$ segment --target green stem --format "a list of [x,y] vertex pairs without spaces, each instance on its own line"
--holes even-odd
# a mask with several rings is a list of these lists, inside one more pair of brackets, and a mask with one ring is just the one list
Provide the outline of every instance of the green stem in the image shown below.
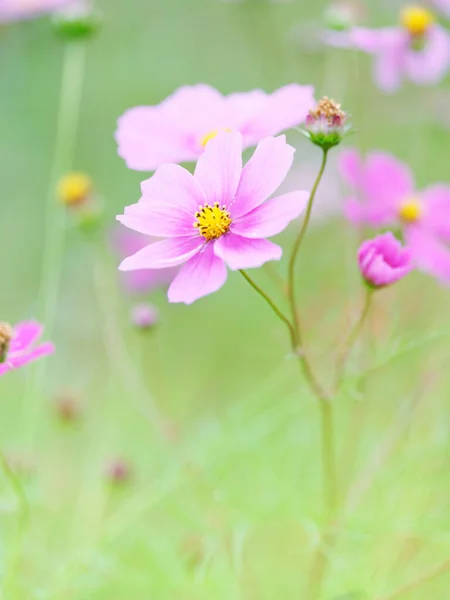
[[15,495],[19,506],[19,529],[22,531],[29,518],[29,505],[27,497],[17,476],[9,464],[4,454],[0,450],[0,467],[3,473]]
[[62,268],[62,262],[64,251],[66,216],[63,210],[56,205],[56,189],[59,179],[73,168],[85,67],[86,47],[83,41],[67,42],[65,49],[64,61],[57,121],[54,157],[51,170],[47,200],[44,253],[40,296],[41,300],[41,308],[47,333],[51,338],[57,312],[59,291]]
[[350,332],[344,344],[337,361],[336,372],[336,383],[335,387],[337,393],[338,392],[344,376],[346,363],[350,353],[360,334],[371,308],[373,295],[374,290],[367,286],[365,296],[363,308],[359,318]]

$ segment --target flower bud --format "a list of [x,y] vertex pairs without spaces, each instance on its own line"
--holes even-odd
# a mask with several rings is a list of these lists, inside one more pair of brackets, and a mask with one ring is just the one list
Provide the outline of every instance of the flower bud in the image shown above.
[[77,40],[89,38],[96,34],[100,27],[101,23],[101,16],[99,12],[93,9],[89,0],[78,0],[66,7],[54,13],[52,21],[53,26],[58,35],[67,40]]
[[74,423],[79,421],[81,417],[81,408],[80,404],[75,396],[71,394],[65,394],[56,398],[54,405],[55,414],[58,419],[63,423],[68,424]]
[[413,269],[412,254],[409,248],[403,247],[400,241],[390,232],[386,232],[371,240],[365,241],[360,247],[358,251],[358,262],[361,273],[367,285],[374,289],[379,289],[395,283],[404,277]]
[[13,329],[9,324],[4,322],[0,322],[0,363],[4,362],[8,353],[10,342],[13,336]]
[[323,97],[315,108],[309,111],[306,121],[306,131],[301,132],[316,145],[327,151],[331,148],[339,144],[351,128],[347,123],[347,114],[341,110],[341,106],[331,99],[327,97]]
[[107,466],[105,476],[108,481],[113,484],[123,484],[127,482],[131,477],[131,469],[129,464],[125,461],[121,459],[115,459]]
[[154,327],[158,323],[159,319],[159,313],[157,308],[148,303],[143,303],[133,306],[131,312],[131,321],[137,328],[142,329],[148,329]]
[[327,28],[336,31],[346,31],[359,24],[365,18],[365,10],[363,5],[357,0],[337,0],[329,5],[324,12],[324,18]]
[[69,207],[78,207],[87,202],[92,192],[93,185],[91,179],[87,174],[79,172],[75,172],[67,174],[61,178],[58,184],[57,191],[58,197],[61,203]]

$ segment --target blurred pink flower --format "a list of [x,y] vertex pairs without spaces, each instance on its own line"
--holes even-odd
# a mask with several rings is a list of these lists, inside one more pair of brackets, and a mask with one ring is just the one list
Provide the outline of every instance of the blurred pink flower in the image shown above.
[[44,13],[52,12],[67,5],[73,4],[75,0],[0,0],[0,23],[17,21],[32,18]]
[[412,35],[405,27],[399,27],[372,29],[361,27],[356,27],[347,32],[338,32],[328,31],[323,34],[324,43],[338,47],[355,48],[374,55],[374,79],[379,88],[388,93],[393,93],[399,89],[404,79],[408,79],[418,85],[431,85],[437,83],[444,78],[450,68],[450,36],[444,28],[434,23],[430,23],[421,34]]
[[420,192],[415,189],[413,174],[406,165],[391,155],[380,152],[370,152],[364,164],[356,150],[343,151],[340,157],[340,172],[347,183],[356,193],[346,201],[345,212],[348,219],[355,224],[368,224],[375,227],[401,226],[408,246],[412,251],[414,261],[417,267],[439,279],[443,283],[450,284],[450,197],[450,186],[441,184],[434,185]]
[[447,17],[450,17],[450,0],[431,0],[431,2],[435,9]]
[[38,323],[34,321],[18,323],[11,331],[11,339],[7,333],[9,327],[5,324],[0,324],[0,355],[1,359],[0,366],[0,376],[10,371],[23,366],[39,358],[54,353],[54,347],[53,343],[45,342],[38,346],[34,346],[34,344],[42,334],[42,326]]
[[154,306],[148,303],[142,303],[133,306],[131,312],[131,321],[134,326],[138,328],[143,330],[151,328],[155,326],[159,321],[159,313],[158,309]]
[[282,249],[264,238],[273,236],[285,229],[289,222],[300,215],[307,203],[308,193],[303,191],[291,192],[264,202],[281,184],[292,164],[295,150],[286,143],[285,136],[267,138],[259,144],[250,160],[242,167],[242,134],[221,132],[209,143],[197,163],[194,175],[180,166],[171,164],[161,166],[153,177],[142,183],[142,197],[138,203],[126,208],[124,215],[118,216],[118,220],[128,227],[149,235],[168,238],[150,245],[123,261],[119,268],[126,271],[145,268],[164,268],[185,263],[168,290],[169,301],[189,304],[223,286],[227,277],[227,266],[233,270],[261,267],[267,261],[281,259]]
[[167,162],[176,163],[194,161],[201,155],[207,143],[221,131],[237,131],[243,134],[243,148],[253,146],[266,137],[275,135],[303,122],[309,109],[314,106],[313,87],[290,84],[270,94],[257,90],[245,93],[235,93],[225,96],[210,86],[203,84],[192,86],[183,86],[159,105],[155,106],[141,106],[130,109],[119,119],[116,134],[119,155],[125,160],[128,167],[137,170],[150,171]]
[[[159,288],[168,286],[178,272],[178,267],[170,267],[165,269],[151,269],[147,268],[128,272],[122,274],[124,286],[130,294],[137,294],[151,292]],[[136,232],[121,228],[113,231],[112,241],[114,248],[121,259],[134,254],[148,245],[151,240],[148,236]]]
[[387,232],[363,243],[358,250],[358,261],[362,276],[370,287],[377,288],[385,287],[398,281],[407,275],[413,269],[412,254],[411,249],[403,247],[391,232]]

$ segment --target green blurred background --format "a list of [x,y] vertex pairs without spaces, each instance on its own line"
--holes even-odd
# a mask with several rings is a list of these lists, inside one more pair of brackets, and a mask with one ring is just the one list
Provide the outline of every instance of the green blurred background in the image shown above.
[[[18,535],[16,502],[5,480],[0,500],[2,597],[6,599],[99,599],[306,599],[304,586],[322,520],[317,409],[288,354],[285,332],[237,273],[231,274],[225,289],[188,307],[167,305],[163,291],[150,298],[161,309],[161,325],[149,336],[132,330],[128,316],[131,303],[117,284],[117,258],[109,252],[108,239],[117,213],[137,199],[143,174],[129,171],[117,156],[113,135],[117,117],[133,105],[158,103],[180,85],[206,82],[226,93],[261,87],[269,92],[291,81],[315,85],[318,92],[342,100],[358,130],[351,144],[391,151],[411,164],[421,185],[448,178],[448,81],[435,90],[406,87],[395,97],[381,95],[372,84],[369,57],[321,47],[316,40],[326,2],[245,0],[235,3],[212,0],[106,0],[98,4],[105,16],[101,33],[88,44],[87,67],[74,167],[90,174],[104,202],[104,244],[88,242],[68,221],[60,296],[51,330],[58,352],[45,363],[4,377],[0,382],[0,427],[2,448],[30,473],[22,475],[32,510],[31,520]],[[374,598],[449,554],[449,467],[448,292],[423,275],[415,274],[397,288],[379,295],[362,347],[358,348],[337,409],[340,476],[343,496],[351,482],[375,471],[369,490],[350,514],[333,559],[323,599]],[[64,47],[45,18],[0,29],[0,159],[1,163],[0,318],[12,323],[40,315],[38,299],[44,242],[46,197],[55,140],[55,127]],[[308,345],[323,377],[330,380],[333,351],[357,315],[362,301],[354,257],[359,235],[341,220],[338,207],[342,195],[333,160],[320,199],[322,216],[308,236],[297,272]],[[321,156],[297,133],[289,132],[289,139],[298,149],[290,184],[309,188]],[[118,457],[130,461],[131,481],[118,489],[104,481],[105,464]],[[61,425],[54,407],[61,394],[73,397],[82,404],[82,419],[71,425]],[[390,23],[398,18],[395,6],[368,2],[369,22]],[[450,578],[443,577],[425,588],[428,598],[447,600]],[[257,280],[281,298],[268,274],[260,271]],[[361,366],[378,366],[361,382],[356,375]],[[293,229],[280,238],[288,249]],[[424,600],[423,590],[407,597]],[[275,269],[285,275],[284,263]]]

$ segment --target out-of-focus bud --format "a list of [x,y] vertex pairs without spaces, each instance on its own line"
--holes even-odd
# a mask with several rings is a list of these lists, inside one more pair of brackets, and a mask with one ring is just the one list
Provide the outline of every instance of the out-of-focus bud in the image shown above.
[[364,6],[357,0],[336,0],[329,5],[325,10],[324,15],[325,24],[327,28],[336,31],[345,31],[361,23],[365,19],[366,13]]
[[57,397],[54,403],[54,409],[56,417],[64,424],[71,424],[80,421],[82,413],[80,402],[78,400],[75,395],[69,394],[65,394]]
[[105,476],[107,480],[112,484],[117,485],[122,485],[128,482],[131,478],[131,468],[129,464],[125,460],[121,459],[115,459],[110,462],[106,467]]
[[0,363],[4,362],[8,353],[10,342],[13,336],[13,329],[8,323],[4,322],[0,322]]
[[335,101],[327,97],[323,97],[314,109],[310,110],[306,120],[305,130],[301,130],[304,135],[313,143],[326,151],[339,144],[342,140],[350,131],[351,127],[347,122],[348,116]]
[[360,247],[358,251],[358,261],[360,270],[366,284],[373,289],[380,289],[392,284],[404,278],[413,268],[412,254],[409,248],[403,247],[399,240],[390,232],[386,232],[371,240],[365,241]]
[[71,172],[62,177],[58,184],[57,193],[59,201],[70,210],[78,228],[85,233],[91,233],[97,229],[101,223],[103,212],[101,199],[94,192],[93,180],[86,173],[80,172]]
[[153,328],[159,321],[159,312],[157,308],[152,305],[148,303],[141,303],[134,306],[131,311],[131,320],[134,326],[140,329],[147,330],[145,329]]
[[100,13],[93,8],[90,0],[75,0],[70,5],[61,9],[54,13],[52,20],[53,26],[58,35],[67,40],[77,40],[89,38],[96,34],[100,27],[102,19]]
[[180,547],[180,553],[186,564],[189,569],[195,569],[199,567],[205,559],[206,553],[205,545],[203,540],[198,534],[191,534],[182,540]]

